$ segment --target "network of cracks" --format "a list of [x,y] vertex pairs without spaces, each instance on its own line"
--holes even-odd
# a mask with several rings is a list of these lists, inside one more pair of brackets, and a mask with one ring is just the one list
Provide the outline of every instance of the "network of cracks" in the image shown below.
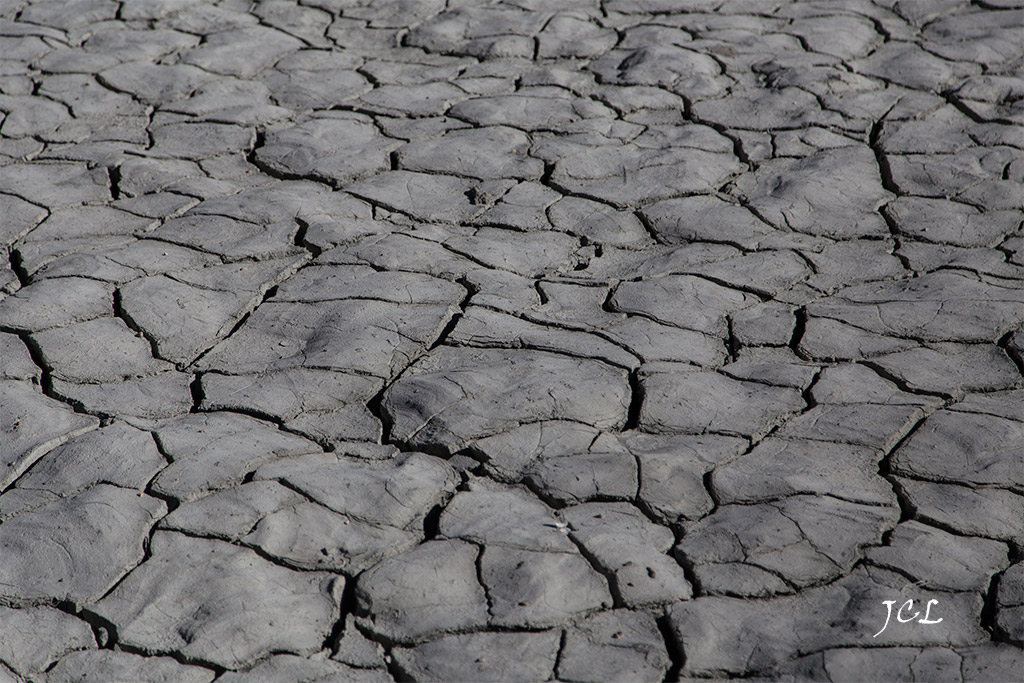
[[0,16],[0,681],[679,680],[683,679],[1005,681],[1020,677],[1024,639],[1024,237],[1022,233],[1024,4],[1016,0],[634,0],[382,1],[6,0]]

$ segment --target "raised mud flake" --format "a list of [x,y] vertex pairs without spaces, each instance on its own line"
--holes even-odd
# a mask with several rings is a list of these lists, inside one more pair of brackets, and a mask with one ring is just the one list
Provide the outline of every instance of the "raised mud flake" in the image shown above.
[[559,631],[552,630],[540,632],[486,632],[449,636],[411,648],[397,648],[392,651],[392,656],[400,669],[415,680],[444,682],[461,679],[470,679],[483,682],[515,681],[524,683],[549,679],[552,675],[559,646]]
[[475,456],[482,459],[486,470],[493,478],[503,482],[518,481],[530,466],[551,458],[561,457],[568,453],[589,453],[593,449],[615,451],[615,446],[600,438],[601,430],[573,421],[554,420],[526,423],[473,442],[469,449]]
[[591,243],[616,245],[626,247],[641,245],[649,241],[649,236],[640,220],[631,212],[617,210],[605,204],[578,197],[567,196],[560,199],[548,208],[547,215],[555,229],[584,237]]
[[[123,199],[117,200],[123,204],[138,206],[146,201],[149,195],[167,196],[163,193],[194,191],[204,186],[202,179],[204,174],[198,163],[186,160],[156,159],[144,157],[132,157],[123,161],[118,167],[119,176],[118,189]],[[161,218],[168,218],[176,212],[168,211],[157,216]],[[182,204],[186,203],[181,195],[170,195],[177,198]],[[197,199],[191,198],[192,205],[198,203]]]
[[96,643],[92,630],[86,622],[49,607],[31,607],[20,609],[0,607],[0,631],[5,635],[0,641],[0,661],[7,663],[17,673],[26,677],[40,674],[56,661],[70,652],[94,648]]
[[346,8],[344,13],[346,17],[353,17],[365,21],[374,28],[400,28],[429,22],[446,7],[443,0],[426,0],[416,3],[413,7],[408,7],[400,0],[389,0],[371,5]]
[[362,669],[383,669],[385,665],[385,654],[383,646],[378,642],[369,638],[357,628],[355,617],[351,612],[345,616],[344,630],[334,644],[331,659]]
[[[793,69],[789,67],[780,67],[779,71],[771,71],[767,78],[779,78],[779,84],[793,85],[817,92],[824,104],[828,107],[826,98],[831,92],[830,88],[838,86],[840,91],[858,90],[857,86],[864,86],[865,90],[871,91],[878,84],[866,78],[854,76],[848,72],[832,67],[821,66],[804,69]],[[767,154],[767,148],[765,156],[784,157],[806,157],[821,149],[832,149],[858,145],[857,141],[821,127],[812,125],[806,128],[773,132],[764,144],[773,146],[775,154]],[[845,113],[848,118],[847,126],[852,126],[860,117],[853,114]],[[829,80],[829,85],[821,87],[821,80]],[[743,141],[750,139],[750,132]]]
[[557,625],[577,615],[609,607],[613,602],[605,579],[593,569],[586,559],[578,553],[525,551],[501,546],[486,546],[482,552],[480,563],[480,577],[487,588],[493,624],[500,626],[533,628]]
[[915,518],[925,523],[951,529],[955,533],[1020,543],[1024,538],[1024,529],[1021,524],[1021,510],[1024,505],[1024,497],[1006,489],[982,487],[973,488],[951,483],[936,483],[896,477],[895,479],[913,507]]
[[534,323],[480,306],[469,306],[454,329],[445,340],[452,344],[479,347],[530,348],[545,351],[557,352],[602,360],[611,364],[632,369],[639,367],[639,359],[606,339],[580,331],[560,329]]
[[896,501],[890,484],[876,473],[882,455],[879,451],[852,445],[814,441],[790,440],[768,437],[748,454],[716,469],[711,478],[720,503],[747,502],[763,502],[798,494],[826,495],[873,505],[891,505]]
[[[976,145],[970,134],[975,127],[969,117],[962,111],[950,104],[909,120],[885,121],[878,134],[877,145],[886,155],[905,154],[936,154],[955,153]],[[946,201],[922,200],[913,196],[897,199],[897,205],[903,204],[905,208],[913,207],[921,211],[924,222],[930,217],[935,217],[935,210],[944,208],[961,220],[967,215],[980,213],[975,208]],[[944,227],[936,226],[940,231]]]
[[707,367],[716,366],[724,360],[726,349],[724,341],[712,335],[662,324],[641,316],[628,316],[597,327],[601,335],[624,347],[632,354],[649,363],[659,361],[691,363]]
[[126,314],[155,340],[158,355],[165,360],[186,363],[230,330],[232,324],[254,303],[255,293],[215,291],[197,288],[161,275],[134,281],[121,290],[122,304]]
[[881,335],[829,318],[810,316],[806,321],[803,334],[800,338],[797,350],[809,358],[817,360],[854,360],[915,347],[917,343],[910,339]]
[[734,193],[747,201],[779,229],[787,228],[808,234],[847,239],[866,236],[885,236],[889,234],[888,228],[876,209],[892,196],[883,188],[875,158],[867,147],[848,147],[834,150],[823,150],[801,160],[775,160],[764,163],[755,174],[743,176],[736,181]]
[[1006,391],[978,393],[969,395],[959,402],[949,405],[948,409],[955,412],[972,413],[1001,417],[1020,422],[1024,422],[1024,416],[1020,409],[1021,402],[1024,398],[1024,389],[1020,388]]
[[[907,242],[900,247],[900,255],[905,258],[910,268],[918,272],[929,272],[937,270],[957,270],[974,272],[986,278],[991,284],[1016,286],[1019,281],[1024,280],[1024,269],[1012,259],[1008,261],[1005,253],[999,249],[985,248],[964,248],[920,242]],[[1002,244],[1012,252],[1015,238],[1011,238]]]
[[858,72],[882,78],[911,88],[939,92],[953,85],[956,81],[979,73],[981,69],[980,65],[963,62],[953,62],[942,59],[914,44],[894,41],[881,46],[868,57],[852,62],[852,67]]
[[274,100],[280,105],[298,111],[325,110],[344,101],[358,96],[370,90],[372,86],[363,76],[352,69],[359,63],[356,58],[344,52],[329,52],[318,50],[301,50],[278,61],[273,68],[262,73],[260,77],[270,89]]
[[383,387],[383,380],[362,375],[302,368],[294,368],[274,372],[246,375],[225,375],[217,373],[205,373],[201,379],[203,398],[200,408],[207,411],[230,410],[267,415],[275,419],[288,421],[306,414],[324,414],[364,405]]
[[342,262],[349,262],[353,259],[359,259],[380,269],[393,270],[406,270],[424,273],[437,277],[452,279],[462,278],[472,271],[480,270],[481,266],[476,262],[455,253],[436,242],[411,236],[403,233],[394,233],[384,236],[375,235],[369,236],[352,246],[330,251],[321,256],[319,260],[323,262],[333,259]]
[[332,16],[326,9],[313,7],[297,6],[290,3],[271,3],[252,8],[253,14],[259,17],[264,25],[268,25],[298,38],[306,44],[321,47],[327,47],[331,44],[325,37],[325,32],[331,22]]
[[282,107],[274,106],[271,102],[269,88],[258,81],[225,78],[201,85],[189,98],[165,105],[162,109],[221,123],[229,123],[242,126],[270,124],[290,116],[292,112]]
[[[895,504],[885,507],[849,503],[837,499],[811,496],[794,496],[777,502],[748,506],[723,506],[710,516],[690,526],[676,550],[680,557],[694,566],[694,571],[704,589],[712,594],[759,595],[771,594],[778,577],[793,587],[802,587],[843,576],[860,557],[864,546],[880,543],[882,534],[897,523],[899,512]],[[772,574],[759,582],[750,583],[749,577],[719,570],[726,564],[748,565]]]
[[746,436],[763,434],[792,414],[804,409],[805,403],[799,391],[793,388],[773,387],[754,382],[737,381],[715,372],[694,371],[683,365],[677,372],[653,371],[641,377],[644,397],[639,420],[640,428],[648,432],[703,434],[708,432],[729,433]]
[[825,368],[820,374],[811,391],[814,402],[819,405],[848,404],[865,404],[899,406],[939,406],[942,399],[903,391],[894,383],[863,364],[855,363],[844,363]]
[[865,556],[871,563],[896,570],[919,579],[927,586],[934,589],[986,592],[992,576],[1009,566],[1008,549],[1006,544],[986,539],[951,534],[945,531],[911,520],[899,524],[894,530],[886,546],[868,549]]
[[[509,51],[502,39],[521,38],[532,45],[530,37],[542,28],[549,15],[545,13],[525,11],[518,8],[490,7],[465,7],[441,13],[417,27],[410,33],[409,42],[428,51],[498,57],[509,56],[527,57],[533,53],[533,48],[522,54]],[[438,8],[427,2],[423,11],[428,9],[432,13]]]
[[477,581],[476,559],[479,551],[476,546],[459,541],[430,541],[386,560],[361,575],[356,586],[356,596],[361,613],[366,615],[359,620],[363,626],[398,643],[411,644],[452,631],[484,626],[488,619],[488,608],[484,590]]
[[721,372],[735,379],[759,382],[773,386],[790,387],[800,390],[806,389],[815,378],[820,368],[802,360],[787,347],[741,347],[737,353],[734,361],[723,366]]
[[798,680],[829,680],[838,683],[852,683],[865,680],[915,681],[930,680],[944,680],[960,682],[964,680],[975,680],[961,678],[960,670],[962,659],[959,650],[943,647],[897,647],[869,648],[834,648],[786,662],[766,673],[778,678],[794,677]]
[[319,650],[338,614],[340,597],[344,581],[341,577],[322,573],[298,573],[273,565],[251,551],[219,541],[187,537],[176,533],[157,531],[150,542],[151,557],[94,607],[97,613],[117,625],[120,641],[150,653],[178,652],[188,658],[230,668],[246,666],[271,651],[284,650],[309,655]]
[[153,342],[160,356],[173,362],[186,363],[227,334],[238,320],[259,302],[266,290],[301,264],[301,258],[285,258],[259,262],[241,262],[176,273],[172,276],[160,275],[135,280],[120,289],[120,304],[123,314],[144,331]]
[[530,467],[526,473],[525,482],[543,496],[563,504],[581,503],[598,499],[605,500],[629,500],[635,496],[638,485],[638,471],[636,459],[627,453],[598,453],[569,454],[545,459]]
[[311,225],[318,220],[332,217],[339,220],[372,221],[372,208],[367,204],[347,194],[336,192],[320,183],[307,180],[286,180],[265,183],[231,194],[219,193],[215,196],[206,198],[189,212],[189,216],[228,217],[240,221],[257,223],[264,226],[275,225],[282,222],[294,224],[296,218]]
[[288,458],[269,463],[256,471],[255,479],[279,479],[322,505],[336,512],[373,525],[394,527],[398,529],[422,529],[423,520],[433,507],[444,502],[454,491],[457,481],[456,472],[441,459],[419,453],[406,453],[391,459],[376,461],[328,453]]
[[434,175],[404,171],[390,171],[345,187],[346,191],[392,210],[396,210],[422,220],[461,223],[469,220],[481,212],[484,207],[473,204],[467,194],[477,182],[452,176]]
[[733,174],[743,170],[733,155],[685,147],[645,148],[629,143],[624,145],[603,145],[562,158],[557,162],[551,179],[556,186],[570,193],[612,202],[618,209],[668,198],[686,193],[701,193],[713,191]]
[[810,16],[798,18],[789,25],[786,30],[801,37],[812,50],[846,59],[856,58],[866,53],[882,40],[875,27],[867,17],[856,15],[832,15],[828,16]]
[[[119,59],[113,54],[104,54],[100,52],[92,52],[81,46],[54,50],[34,61],[33,66],[37,68],[45,69],[47,73],[63,76],[68,75],[93,74],[117,65]],[[66,42],[62,38],[59,42]],[[40,95],[43,91],[37,91]],[[77,3],[69,3],[73,5]]]
[[124,419],[139,418],[146,420],[162,420],[180,416],[190,412],[193,402],[189,387],[192,377],[186,373],[172,371],[123,381],[78,383],[66,381],[57,376],[52,379],[52,389],[55,396],[85,410],[99,415],[120,417]]
[[916,405],[897,405],[866,403],[848,404],[826,404],[818,405],[786,422],[777,433],[779,437],[789,439],[804,439],[832,443],[844,443],[869,447],[887,452],[901,440],[926,413],[925,407]]
[[1021,222],[1021,214],[1016,211],[987,211],[983,213],[970,205],[946,200],[911,197],[900,197],[887,205],[885,211],[894,221],[900,233],[908,237],[927,241],[966,247],[994,246],[1006,235],[1014,231]]
[[267,423],[237,413],[203,413],[180,418],[159,427],[155,432],[162,449],[172,461],[153,481],[154,490],[185,500],[197,498],[203,493],[241,482],[247,473],[269,460],[321,451],[317,445],[301,437],[283,432]]
[[237,486],[212,493],[196,500],[182,503],[159,523],[159,528],[185,532],[195,535],[219,538],[233,542],[251,532],[257,523],[272,512],[293,507],[306,501],[300,494],[273,481],[252,481]]
[[75,413],[68,407],[41,394],[36,387],[24,382],[12,381],[1,381],[0,386],[0,434],[4,435],[0,443],[0,489],[5,488],[33,463],[50,450],[72,437],[95,428],[99,425],[99,420],[94,417]]
[[602,683],[608,681],[661,681],[671,664],[662,635],[653,617],[649,613],[624,610],[614,610],[600,613],[588,618],[566,632],[565,645],[559,661],[558,680],[586,683]]
[[643,208],[641,212],[660,240],[667,244],[686,244],[693,241],[721,240],[725,236],[731,242],[747,248],[756,248],[762,243],[770,241],[779,231],[755,217],[750,211],[738,205],[728,203],[714,196],[697,195],[660,201]]
[[1007,389],[1019,383],[1020,375],[1016,366],[1002,349],[993,344],[977,345],[935,344],[928,347],[920,347],[875,358],[871,362],[889,374],[898,378],[911,390],[941,393],[950,396],[957,396],[966,391],[988,391],[996,389]]
[[906,275],[906,270],[900,260],[894,253],[896,244],[887,238],[879,240],[860,240],[829,243],[817,248],[800,252],[812,263],[816,273],[806,279],[807,284],[821,292],[830,293],[844,286],[875,280],[897,279]]
[[349,299],[376,299],[395,303],[438,304],[458,304],[466,295],[466,288],[447,280],[418,273],[381,271],[362,265],[319,265],[315,262],[279,285],[274,301],[310,302]]
[[52,2],[43,2],[28,8],[21,12],[19,17],[22,21],[42,24],[52,29],[56,27],[69,31],[113,19],[117,13],[117,3],[106,0],[78,0],[70,3]]
[[47,210],[30,203],[11,194],[7,194],[8,190],[4,190],[0,195],[0,212],[5,216],[4,220],[0,225],[0,245],[7,246],[39,224],[48,214]]
[[166,511],[165,503],[133,491],[102,484],[68,498],[56,500],[39,509],[17,515],[5,521],[0,528],[0,592],[7,601],[69,601],[78,606],[87,604],[103,595],[128,571],[143,559],[143,542],[150,528]]
[[583,551],[610,579],[613,592],[625,607],[634,608],[668,603],[689,599],[692,595],[692,587],[685,577],[682,567],[667,553],[676,539],[670,529],[652,523],[635,507],[626,503],[588,503],[567,508],[562,513],[568,523],[571,537],[582,546]]
[[822,110],[817,99],[804,89],[793,87],[776,87],[771,89],[763,88],[742,90],[719,99],[711,99],[698,102],[694,105],[694,113],[703,119],[736,129],[752,128],[757,130],[817,124],[824,126],[841,126],[844,122],[840,115],[832,111]]
[[1020,88],[1018,80],[1009,75],[980,75],[968,79],[958,87],[955,94],[959,101],[984,120],[1001,120],[1019,125],[1023,122],[1021,101],[1017,98]]
[[469,123],[447,116],[431,116],[411,119],[403,117],[377,116],[375,119],[385,134],[392,138],[409,141],[429,140],[452,130],[463,129],[472,127]]
[[0,264],[0,292],[5,294],[10,292],[17,288],[20,283],[17,275],[9,264]]
[[[662,44],[650,45],[645,39],[642,47],[630,46],[635,49],[614,50],[594,62],[591,69],[605,80],[629,85],[642,85],[655,86],[691,96],[696,95],[714,95],[724,87],[725,79],[720,78],[722,69],[716,61],[709,55],[673,44],[674,40],[665,36],[660,36]],[[687,39],[686,33],[678,32],[672,37],[676,40]]]
[[125,211],[107,206],[84,206],[54,211],[34,229],[23,238],[23,242],[30,242],[124,235],[146,232],[157,226],[157,222],[153,219],[134,215]]
[[994,286],[974,277],[949,271],[939,271],[908,280],[857,285],[846,288],[827,298],[807,305],[809,315],[829,318],[878,334],[940,342],[991,342],[999,337],[1024,317],[1024,293],[1018,290]]
[[218,679],[228,683],[242,683],[256,680],[266,683],[291,683],[295,681],[326,682],[330,681],[360,683],[388,683],[393,680],[385,671],[350,667],[343,663],[326,660],[316,660],[290,654],[276,654],[243,672],[227,672]]
[[257,547],[266,553],[300,569],[334,571],[355,575],[385,559],[417,544],[421,539],[421,535],[393,527],[370,524],[335,513],[321,506],[305,502],[271,512],[259,522],[251,533],[241,539],[242,543]]
[[[283,32],[263,26],[252,27],[218,32],[206,37],[200,46],[182,55],[183,61],[200,67],[206,71],[237,76],[241,78],[249,78],[270,65],[285,54],[298,50],[303,45],[301,41]],[[261,48],[257,51],[251,49],[254,44]]]
[[[97,252],[130,244],[135,239],[128,236],[110,236],[31,242],[24,242],[20,244],[13,250],[24,272],[33,278],[41,268],[59,259],[70,258],[77,260],[88,256],[92,252]],[[70,275],[80,275],[74,272]]]
[[147,236],[185,247],[215,254],[231,260],[250,258],[266,259],[292,256],[299,252],[293,241],[299,226],[292,220],[257,224],[221,215],[202,215],[195,207],[189,215],[169,220]]
[[454,105],[447,113],[452,116],[481,126],[502,125],[528,131],[559,130],[568,125],[593,117],[612,117],[613,110],[586,99],[567,97],[562,91],[555,97],[548,91],[535,92],[535,88],[524,88],[515,94],[473,98]]
[[2,128],[4,135],[3,148],[4,156],[8,158],[26,158],[42,151],[43,145],[36,136],[44,136],[51,139],[63,137],[56,131],[63,129],[72,118],[64,105],[37,97],[1,95],[0,104],[6,113]]
[[392,424],[392,437],[416,447],[441,447],[454,452],[472,440],[504,431],[521,423],[542,420],[573,419],[602,428],[616,428],[625,422],[629,396],[625,371],[591,360],[582,360],[545,352],[440,347],[418,362],[385,393],[382,406]]
[[657,435],[638,432],[628,432],[622,436],[622,442],[637,459],[639,464],[640,484],[637,498],[647,512],[666,525],[671,525],[682,519],[694,520],[702,517],[712,510],[715,504],[704,484],[704,475],[718,464],[733,459],[747,449],[748,441],[742,438],[713,435]]
[[170,657],[144,656],[121,651],[104,649],[78,652],[66,656],[48,672],[46,680],[55,683],[79,683],[85,681],[102,681],[129,680],[141,683],[162,683],[173,680],[182,683],[210,683],[216,674],[209,669],[182,664]]
[[989,415],[965,413],[942,410],[931,415],[896,452],[892,460],[893,472],[921,478],[952,482],[1010,487],[1021,484],[1020,474],[1024,466],[1024,423]]
[[543,161],[526,156],[531,144],[527,135],[521,131],[502,126],[486,127],[451,131],[433,140],[412,142],[398,149],[397,157],[401,166],[409,171],[433,172],[466,175],[483,180],[505,178],[539,178],[544,170]]
[[971,204],[984,206],[990,211],[1020,211],[1020,203],[1014,199],[1019,185],[1018,179],[1002,178],[1002,168],[993,168],[987,163],[993,156],[988,148],[976,147],[963,150],[955,154],[895,155],[889,157],[893,181],[903,192],[928,197],[943,197],[956,198]]
[[510,228],[526,232],[538,230],[549,230],[552,226],[548,219],[546,211],[552,204],[561,198],[561,194],[537,182],[531,181],[523,181],[510,189],[496,203],[477,218],[475,222],[481,225],[490,225]]
[[399,146],[399,142],[381,135],[369,117],[357,114],[328,112],[312,116],[291,127],[274,130],[268,133],[265,144],[256,151],[256,160],[274,172],[294,176],[306,176],[326,181],[338,186],[390,169],[389,153]]
[[538,35],[538,58],[595,58],[617,43],[616,31],[599,25],[591,17],[581,15],[559,14],[552,18]]
[[471,490],[459,492],[447,505],[439,518],[438,526],[440,537],[457,538],[486,546],[500,546],[515,549],[548,552],[575,552],[575,547],[563,532],[565,524],[556,519],[551,509],[526,492],[487,484],[485,480],[473,480]]
[[18,482],[17,489],[45,491],[57,496],[67,495],[88,487],[104,483],[141,492],[153,475],[166,464],[149,433],[123,423],[118,422],[75,437],[45,455]]
[[200,363],[200,368],[233,373],[259,373],[303,367],[317,369],[365,373],[386,379],[395,374],[433,342],[456,310],[454,306],[439,304],[398,304],[373,300],[340,300],[312,304],[267,302],[260,306],[239,331],[217,345]]
[[[709,597],[677,604],[670,611],[671,629],[688,654],[682,671],[684,675],[712,675],[723,671],[735,674],[763,670],[781,663],[798,650],[813,650],[831,647],[940,645],[969,646],[988,640],[988,634],[976,623],[982,600],[977,594],[936,592],[909,586],[904,576],[880,569],[858,568],[847,576],[827,586],[805,590],[800,595],[757,601],[725,597]],[[891,623],[877,638],[873,638],[885,622],[883,599],[891,599],[901,606],[908,599],[914,599],[914,605],[936,598],[942,608],[942,623],[926,629],[914,621],[905,624]]]
[[109,178],[104,168],[88,168],[84,163],[17,163],[5,165],[0,181],[0,192],[20,197],[33,203],[52,209],[92,202],[104,202],[110,200]]
[[385,115],[408,116],[418,117],[444,114],[454,104],[466,99],[470,96],[462,89],[450,83],[436,82],[404,85],[383,85],[361,95],[359,100],[366,108]]
[[579,243],[576,239],[558,232],[539,232],[523,233],[495,228],[483,227],[471,235],[457,235],[445,240],[445,245],[489,267],[507,270],[526,277],[539,277],[545,273],[565,273],[580,262]]
[[158,105],[187,95],[201,84],[214,80],[216,75],[191,65],[181,64],[165,65],[139,61],[123,63],[101,72],[99,76],[100,81],[115,90],[128,93],[149,105]]
[[996,625],[1019,646],[1024,639],[1024,564],[1019,562],[1009,568],[1000,576],[996,598],[997,609],[996,616]]
[[32,359],[27,347],[17,335],[0,332],[0,380],[17,380],[28,381],[38,385],[41,375],[41,370]]
[[686,271],[738,289],[754,291],[760,294],[774,297],[793,288],[796,284],[807,279],[812,275],[812,270],[803,259],[793,252],[780,250],[748,254],[729,259],[686,268]]
[[246,153],[252,146],[256,136],[252,129],[232,124],[187,121],[179,123],[169,123],[152,127],[150,132],[153,142],[151,153],[155,156],[171,158],[183,158],[197,160],[207,159],[221,154]]
[[757,304],[757,298],[749,294],[716,284],[708,280],[690,275],[666,275],[668,276],[623,283],[615,291],[609,301],[610,307],[614,310],[628,313],[641,314],[662,323],[719,336],[726,336],[726,314]]
[[[330,444],[335,448],[351,448],[353,442],[363,442],[370,446],[377,445],[382,435],[382,426],[380,420],[361,403],[354,403],[337,409],[323,412],[303,411],[294,418],[286,419],[283,426],[286,430],[298,434],[322,444]],[[232,409],[233,406],[224,404],[220,409]]]
[[684,120],[684,100],[678,95],[656,87],[646,86],[621,86],[606,84],[597,87],[592,94],[619,112],[631,123],[660,125],[669,124],[680,125]]

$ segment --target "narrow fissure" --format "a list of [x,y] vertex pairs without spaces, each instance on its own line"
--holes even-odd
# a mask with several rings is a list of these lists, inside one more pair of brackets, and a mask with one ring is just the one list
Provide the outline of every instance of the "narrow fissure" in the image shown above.
[[639,425],[644,398],[644,390],[642,382],[639,376],[639,370],[632,370],[629,374],[628,379],[631,395],[630,403],[627,412],[626,422],[623,426],[621,431],[626,432],[637,429]]

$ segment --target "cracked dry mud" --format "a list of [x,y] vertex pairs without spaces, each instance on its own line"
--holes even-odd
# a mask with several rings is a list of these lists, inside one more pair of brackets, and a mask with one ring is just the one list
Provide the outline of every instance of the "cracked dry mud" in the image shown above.
[[755,680],[1010,681],[1024,671],[1024,237],[1022,233],[1024,5],[1020,0],[421,0],[4,0],[0,19],[0,681],[649,681],[741,677]]

